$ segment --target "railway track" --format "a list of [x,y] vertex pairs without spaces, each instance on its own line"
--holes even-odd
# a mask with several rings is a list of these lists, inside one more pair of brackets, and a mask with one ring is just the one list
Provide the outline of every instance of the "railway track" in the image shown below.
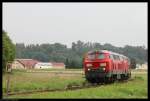
[[70,73],[82,74],[85,72],[81,71],[39,71],[29,70],[26,72],[31,73],[43,73],[41,72],[46,73],[44,72],[51,73],[65,73],[72,74]]
[[[101,83],[89,83],[85,81],[84,83],[83,81],[83,83],[79,85],[80,84],[74,84],[76,83],[69,84],[63,89],[52,89],[38,90],[31,91],[19,92],[10,92],[6,95],[7,94],[3,94],[7,96],[15,95],[19,95],[24,94],[22,95],[26,94],[30,94],[42,92],[50,92],[63,91],[76,90],[88,88],[99,87],[102,85],[107,85],[109,84]],[[131,79],[120,81],[116,81],[114,82],[123,83],[129,81],[135,80],[132,78]],[[108,83],[111,84],[113,83]]]
[[[75,90],[87,88],[97,87],[101,85],[95,84],[86,84],[86,86],[80,85],[75,85],[77,84],[73,85],[75,84],[69,84],[63,89],[52,89],[38,90],[31,91],[19,92],[10,92],[9,91],[8,96],[13,95],[19,95],[24,94],[22,95],[27,94],[31,94],[41,92],[50,92],[63,91]],[[5,93],[5,95],[6,95],[6,94]]]

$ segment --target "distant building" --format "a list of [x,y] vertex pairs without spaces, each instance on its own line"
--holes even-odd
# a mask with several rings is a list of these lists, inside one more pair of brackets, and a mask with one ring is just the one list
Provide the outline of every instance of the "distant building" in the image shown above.
[[39,61],[32,59],[15,59],[12,64],[12,69],[33,69],[36,63],[40,62]]
[[39,62],[35,64],[34,69],[44,69],[53,68],[52,65],[52,63],[43,62]]
[[148,66],[147,63],[145,63],[141,65],[139,64],[136,65],[136,69],[143,69],[147,70]]
[[142,66],[140,64],[136,64],[136,69],[140,68]]
[[50,68],[59,69],[65,69],[65,64],[64,63],[52,62],[42,62],[32,59],[15,59],[12,64],[12,69],[46,69]]
[[65,64],[64,63],[52,62],[51,62],[54,69],[65,69]]
[[142,63],[141,69],[147,69],[148,67],[147,63],[143,64]]

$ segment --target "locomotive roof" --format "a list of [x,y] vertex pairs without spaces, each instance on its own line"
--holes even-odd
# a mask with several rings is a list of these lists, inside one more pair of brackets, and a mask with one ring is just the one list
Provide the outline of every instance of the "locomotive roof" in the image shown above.
[[125,58],[129,58],[121,54],[114,52],[106,50],[96,50],[94,51],[89,51],[88,54],[94,53],[94,52],[107,53],[115,55],[117,55],[121,56]]

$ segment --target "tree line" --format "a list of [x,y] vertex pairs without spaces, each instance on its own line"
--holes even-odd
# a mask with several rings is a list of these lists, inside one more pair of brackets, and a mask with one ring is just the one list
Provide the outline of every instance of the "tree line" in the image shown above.
[[91,50],[97,50],[101,49],[102,50],[104,49],[119,53],[124,55],[130,58],[131,59],[131,63],[134,63],[133,65],[135,66],[135,62],[141,64],[147,61],[147,48],[146,50],[144,46],[131,46],[127,45],[123,47],[117,47],[107,43],[103,45],[99,43],[93,43],[89,42],[85,43],[79,40],[80,41],[74,42],[72,42],[72,46],[71,48],[67,48],[67,46],[63,44],[59,43],[49,44],[49,43],[38,45],[40,44],[33,45],[35,44],[26,45],[26,47],[24,43],[16,43],[16,58],[30,58],[45,62],[64,62],[66,66],[66,68],[82,68],[82,60],[85,53]]
[[132,67],[136,68],[135,67],[136,63],[142,64],[147,61],[147,54],[148,56],[147,49],[143,46],[131,46],[127,45],[123,47],[116,47],[112,45],[107,43],[103,45],[99,43],[93,43],[89,42],[85,43],[81,41],[80,40],[76,42],[72,42],[72,46],[71,48],[67,48],[67,46],[63,44],[59,43],[49,44],[49,43],[38,45],[40,44],[33,45],[35,44],[26,45],[26,47],[24,43],[16,43],[15,45],[4,30],[2,32],[2,65],[4,70],[6,66],[6,62],[13,61],[14,58],[30,58],[45,62],[64,62],[66,66],[66,68],[82,68],[82,60],[85,53],[91,50],[97,50],[101,49],[102,50],[104,49],[119,53],[124,55],[130,58]]

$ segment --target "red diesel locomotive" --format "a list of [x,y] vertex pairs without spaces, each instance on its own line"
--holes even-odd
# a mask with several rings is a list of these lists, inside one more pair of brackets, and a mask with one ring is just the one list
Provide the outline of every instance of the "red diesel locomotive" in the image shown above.
[[131,76],[130,62],[129,58],[125,56],[111,51],[105,50],[101,50],[97,51],[89,51],[84,57],[83,61],[83,65],[85,73],[85,76],[88,81],[93,83],[96,82],[114,82],[116,80],[124,80],[130,78]]

